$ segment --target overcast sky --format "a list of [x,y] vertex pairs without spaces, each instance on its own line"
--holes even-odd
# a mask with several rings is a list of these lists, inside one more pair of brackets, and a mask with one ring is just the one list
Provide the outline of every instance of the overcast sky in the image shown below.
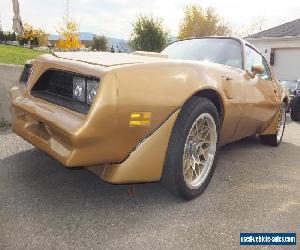
[[[183,17],[183,12],[186,5],[195,3],[205,7],[211,6],[215,8],[222,17],[229,23],[234,26],[241,26],[249,24],[255,20],[260,16],[264,16],[267,20],[266,28],[288,21],[300,18],[300,0],[287,0],[283,1],[275,0],[200,0],[196,1],[184,0],[118,0],[70,0],[70,15],[79,22],[81,31],[87,31],[112,37],[128,39],[131,31],[131,25],[135,19],[140,14],[150,14],[156,17],[161,17],[164,21],[164,25],[170,29],[172,35],[177,36],[179,23]],[[56,29],[61,20],[61,18],[66,11],[66,0],[19,0],[20,4],[22,22],[29,22],[35,26],[45,29],[49,33],[56,33]],[[12,0],[0,0],[0,18],[4,30],[11,30],[12,20]]]

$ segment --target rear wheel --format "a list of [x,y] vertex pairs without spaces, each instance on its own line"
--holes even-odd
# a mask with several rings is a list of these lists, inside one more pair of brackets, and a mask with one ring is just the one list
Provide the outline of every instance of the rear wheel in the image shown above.
[[298,96],[294,98],[291,103],[291,119],[294,121],[300,121],[300,96]]
[[218,111],[212,102],[204,98],[192,97],[183,107],[174,126],[169,143],[162,180],[163,184],[172,192],[186,199],[191,199],[202,193],[207,186],[213,175],[216,164],[219,151],[219,136],[220,124]]
[[281,106],[278,124],[277,126],[277,130],[276,134],[266,135],[260,135],[260,139],[262,143],[268,145],[276,147],[280,145],[284,133],[286,121],[286,107],[284,103]]

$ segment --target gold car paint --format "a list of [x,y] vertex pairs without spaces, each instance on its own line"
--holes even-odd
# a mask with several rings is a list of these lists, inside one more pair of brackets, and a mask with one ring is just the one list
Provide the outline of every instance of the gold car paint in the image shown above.
[[[142,182],[159,180],[161,174],[170,135],[180,108],[191,96],[204,90],[211,90],[218,94],[221,102],[222,112],[222,118],[221,141],[222,145],[233,141],[234,137],[239,138],[246,136],[242,131],[237,133],[241,115],[245,107],[244,100],[245,96],[240,95],[245,87],[245,71],[227,66],[206,62],[171,60],[158,58],[146,64],[142,63],[119,65],[107,67],[46,55],[33,61],[34,72],[25,91],[22,87],[14,87],[11,92],[13,116],[13,130],[23,138],[69,167],[78,166],[88,167],[102,176],[103,179],[112,183]],[[97,95],[87,115],[83,115],[65,108],[34,97],[30,95],[30,89],[44,71],[51,68],[99,77],[101,81]],[[276,114],[273,110],[273,105],[267,102],[261,104],[269,113],[259,115],[262,131],[276,122]],[[149,126],[128,126],[132,112],[151,112],[151,122]],[[257,112],[261,112],[261,108],[253,109],[252,118],[256,118]],[[278,108],[280,103],[278,99]],[[269,115],[274,112],[273,116]]]
[[[286,109],[286,111],[288,111],[290,99],[289,101],[289,92],[278,83],[273,76],[273,83],[275,84],[276,88],[276,94],[277,94],[280,105],[285,105]],[[279,105],[278,110],[275,116],[265,129],[261,129],[264,131],[259,134],[264,135],[276,134],[277,132],[278,127],[278,123],[280,116],[280,107]]]
[[245,74],[245,91],[244,108],[238,128],[235,135],[235,140],[258,133],[264,131],[275,115],[279,109],[279,105],[280,101],[277,92],[276,88],[273,82],[274,81],[264,80],[256,76],[253,78],[247,76],[247,71]]
[[102,167],[89,167],[88,169],[100,177],[104,180],[108,182],[116,184],[135,183],[156,181],[160,180],[162,174],[165,157],[167,151],[169,139],[173,126],[178,115],[181,110],[177,110],[174,114],[172,114],[166,122],[157,130],[149,137],[143,141],[141,145],[136,148],[130,155],[127,160],[120,164],[108,164]]

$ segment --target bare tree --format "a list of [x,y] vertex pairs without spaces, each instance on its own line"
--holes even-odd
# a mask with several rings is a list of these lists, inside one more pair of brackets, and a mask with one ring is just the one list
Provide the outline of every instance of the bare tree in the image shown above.
[[12,29],[14,30],[17,35],[21,35],[23,31],[23,26],[22,21],[20,15],[19,1],[17,0],[12,0],[14,16],[13,17],[13,24]]
[[264,16],[259,16],[251,19],[254,20],[249,23],[250,24],[240,26],[234,29],[234,32],[233,32],[235,36],[243,38],[248,36],[259,32],[266,29],[268,26],[268,19]]

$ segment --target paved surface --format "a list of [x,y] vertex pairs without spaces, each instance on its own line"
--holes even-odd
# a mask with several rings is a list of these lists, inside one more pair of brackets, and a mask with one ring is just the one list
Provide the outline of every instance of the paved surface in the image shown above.
[[[298,232],[298,248],[299,250],[300,224],[300,124],[289,122],[282,145],[278,149],[261,145],[255,137],[229,145],[223,148],[215,174],[208,188],[201,197],[189,202],[180,200],[166,192],[159,184],[149,184],[135,185],[136,193],[135,198],[130,198],[127,193],[128,186],[117,186],[104,183],[91,173],[85,170],[68,170],[52,159],[11,133],[0,134],[0,249],[239,249],[239,232]],[[270,249],[284,249],[280,246]],[[249,249],[266,249],[261,247]],[[287,249],[296,249],[296,247],[288,247]]]

